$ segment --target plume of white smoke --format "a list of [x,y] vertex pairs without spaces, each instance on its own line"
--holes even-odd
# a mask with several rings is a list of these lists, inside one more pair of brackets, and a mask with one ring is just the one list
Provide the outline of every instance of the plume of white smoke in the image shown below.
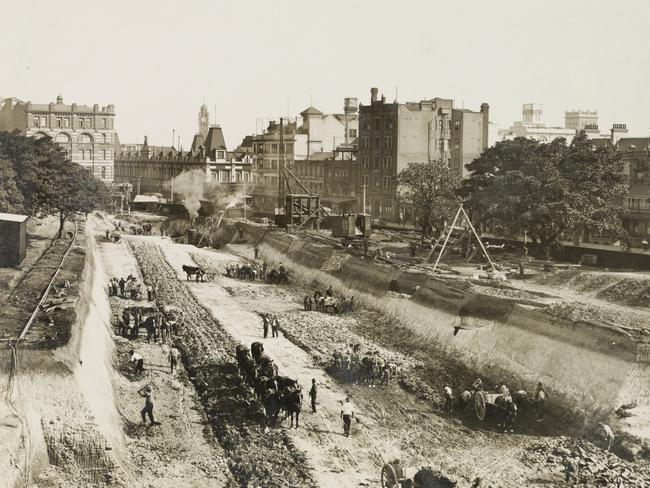
[[174,193],[182,195],[183,199],[183,204],[187,210],[191,219],[198,217],[198,211],[201,205],[200,201],[204,199],[205,181],[205,171],[198,169],[193,170],[184,172],[173,179],[173,187]]
[[[188,211],[190,218],[194,218],[198,216],[198,211],[201,205],[201,200],[207,200],[213,202],[217,210],[227,210],[245,205],[245,195],[240,191],[232,192],[226,184],[215,182],[206,181],[205,172],[199,169],[184,172],[173,179],[173,184],[174,193],[183,196],[183,204]],[[252,191],[252,185],[247,185],[247,190]]]

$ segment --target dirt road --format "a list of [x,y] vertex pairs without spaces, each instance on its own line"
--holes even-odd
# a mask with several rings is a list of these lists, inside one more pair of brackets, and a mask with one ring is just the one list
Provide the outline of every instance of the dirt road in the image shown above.
[[[257,282],[245,282],[218,275],[212,283],[186,282],[192,292],[211,312],[228,333],[246,345],[259,340],[278,366],[281,374],[297,378],[307,391],[312,377],[322,386],[319,394],[320,412],[312,415],[305,403],[302,428],[289,434],[307,455],[320,486],[376,486],[382,463],[393,458],[401,458],[403,465],[411,468],[406,473],[412,475],[416,467],[432,464],[468,483],[476,476],[497,480],[500,486],[522,486],[522,482],[530,482],[528,469],[518,465],[517,456],[532,439],[521,435],[507,436],[487,431],[472,432],[456,419],[445,418],[435,414],[429,401],[423,401],[395,385],[378,388],[341,384],[332,380],[305,350],[285,337],[262,339],[262,321],[255,311],[268,311],[294,314],[301,310],[300,299],[291,289]],[[238,262],[238,258],[229,253],[199,250],[191,246],[173,244],[168,241],[161,245],[169,263],[173,265],[180,280],[186,279],[181,266],[192,262],[195,253],[210,260],[216,269],[224,268],[226,263]],[[355,424],[352,438],[343,438],[339,402],[349,393],[358,409],[360,422]],[[313,319],[322,313],[305,313],[296,318],[295,327],[315,327]],[[346,339],[332,336],[333,343]],[[346,335],[346,328],[335,332]]]

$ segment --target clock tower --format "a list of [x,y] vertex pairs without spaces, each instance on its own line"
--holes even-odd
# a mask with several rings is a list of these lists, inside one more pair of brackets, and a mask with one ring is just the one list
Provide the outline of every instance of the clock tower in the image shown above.
[[199,127],[198,134],[202,135],[204,138],[207,136],[209,124],[209,112],[207,107],[204,102],[200,109],[198,116],[198,125]]

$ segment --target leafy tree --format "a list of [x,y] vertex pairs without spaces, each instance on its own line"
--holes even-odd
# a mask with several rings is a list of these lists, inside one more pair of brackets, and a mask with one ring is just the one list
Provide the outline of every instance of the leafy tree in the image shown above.
[[6,159],[0,158],[0,212],[15,213],[22,213],[24,209],[23,205],[24,201],[22,193],[19,190],[16,184],[16,173],[11,162]]
[[466,200],[466,205],[480,216],[481,221],[496,226],[513,238],[527,232],[533,241],[539,243],[547,258],[552,247],[574,234],[592,230],[600,232],[608,231],[620,236],[624,235],[621,223],[622,208],[619,203],[620,196],[627,192],[622,180],[623,164],[619,156],[613,148],[596,148],[582,133],[569,146],[564,139],[557,139],[547,144],[521,138],[510,141],[503,141],[488,149],[478,158],[466,166],[473,174],[464,183],[460,193]]
[[90,172],[79,165],[67,160],[62,150],[47,137],[36,139],[4,132],[0,134],[0,159],[5,159],[10,162],[14,170],[16,187],[23,197],[23,209],[31,215],[42,214],[58,214],[60,222],[59,236],[61,236],[66,219],[76,212],[87,213],[104,204],[108,197],[108,191],[102,182],[94,178]]
[[411,163],[399,173],[398,178],[401,198],[412,203],[418,215],[418,222],[422,230],[422,237],[426,238],[439,233],[443,230],[444,223],[449,217],[457,203],[455,192],[460,187],[460,179],[443,161],[417,162]]

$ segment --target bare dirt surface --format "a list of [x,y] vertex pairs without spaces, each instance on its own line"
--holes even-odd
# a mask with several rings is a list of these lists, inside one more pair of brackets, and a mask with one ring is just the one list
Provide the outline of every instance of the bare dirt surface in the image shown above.
[[[113,380],[117,407],[122,416],[128,465],[138,486],[165,487],[213,487],[236,486],[228,470],[225,455],[212,434],[194,389],[183,367],[171,374],[168,359],[169,345],[156,342],[148,343],[143,337],[132,341],[114,335],[116,346],[116,373]],[[139,267],[125,242],[114,243],[106,241],[101,231],[96,234],[99,255],[104,265],[107,277],[125,277],[131,274],[142,280]],[[139,414],[145,402],[136,392],[145,384],[152,384],[154,388],[156,418],[162,424],[155,426],[143,425]],[[124,307],[147,303],[110,297],[111,315],[110,322],[104,325],[113,328]],[[145,375],[134,375],[128,352],[132,348],[139,352],[145,360]]]
[[156,291],[158,306],[173,305],[183,308],[186,313],[185,323],[176,342],[182,351],[184,362],[201,397],[201,402],[211,422],[213,432],[227,457],[229,469],[238,484],[242,486],[265,486],[269,487],[298,486],[310,487],[314,485],[310,467],[303,454],[286,434],[278,429],[266,434],[262,428],[262,410],[238,376],[234,360],[235,343],[230,336],[191,293],[187,286],[179,280],[160,249],[159,244],[169,242],[158,238],[128,238],[145,278],[151,282]]
[[[376,388],[342,383],[322,371],[331,352],[349,341],[356,341],[385,354],[393,340],[385,340],[380,330],[387,325],[375,314],[364,311],[341,317],[302,311],[302,294],[291,288],[236,280],[221,276],[209,283],[187,283],[196,297],[209,308],[222,326],[234,337],[244,343],[262,341],[268,354],[274,359],[282,374],[298,378],[306,391],[313,377],[321,385],[318,414],[311,414],[307,405],[301,429],[289,433],[315,468],[315,476],[320,486],[361,486],[378,483],[378,473],[383,461],[399,456],[404,466],[434,465],[468,483],[477,475],[496,486],[541,486],[559,482],[559,469],[538,465],[531,467],[525,455],[548,427],[538,427],[540,432],[504,435],[489,427],[477,426],[476,422],[464,415],[450,417],[440,412],[440,390],[446,378],[458,377],[458,371],[449,371],[443,361],[430,361],[425,354],[415,360],[393,349],[390,357],[418,374],[404,374],[399,386],[395,383]],[[163,248],[167,259],[176,269],[178,279],[186,279],[180,267],[193,261],[215,273],[234,261],[232,254],[164,243]],[[351,395],[360,415],[351,438],[342,438],[338,404],[347,394]],[[263,339],[261,320],[256,312],[269,311],[279,314],[283,332],[280,338]],[[547,437],[551,446],[560,442],[561,437]],[[387,330],[385,336],[395,337]]]

